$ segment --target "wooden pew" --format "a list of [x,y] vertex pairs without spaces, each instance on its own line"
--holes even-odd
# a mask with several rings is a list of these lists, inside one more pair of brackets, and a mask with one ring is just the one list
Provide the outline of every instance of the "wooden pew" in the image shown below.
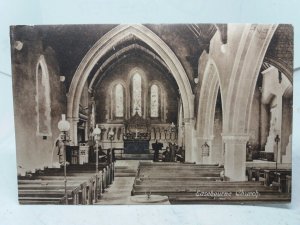
[[266,184],[264,185],[271,185],[277,187],[279,192],[285,192],[290,193],[290,187],[289,189],[290,184],[287,184],[287,182],[291,183],[291,179],[287,180],[287,176],[289,176],[290,179],[291,177],[291,171],[283,170],[275,171],[271,171],[269,170],[264,172],[269,175],[265,175],[269,178],[267,179],[266,180]]
[[[265,187],[259,180],[264,170],[253,168],[248,173],[252,175],[257,181],[245,181],[240,182],[234,181],[223,181],[220,173],[225,169],[216,165],[200,165],[190,164],[166,163],[166,166],[162,163],[140,163],[133,187],[132,191],[132,195],[143,195],[148,193],[168,196],[171,203],[200,203],[211,202],[212,200],[220,202],[251,201],[267,201],[271,200],[284,201],[290,201],[290,194],[285,194],[281,193],[274,187]],[[216,193],[221,195],[219,196],[201,196],[196,193]],[[222,193],[230,193],[230,196],[222,196]]]
[[[67,176],[67,184],[68,186],[70,181],[81,181],[81,182],[85,181],[86,185],[86,188],[81,192],[86,192],[86,201],[83,201],[82,204],[92,204],[97,201],[98,196],[101,196],[102,190],[101,191],[102,185],[102,172],[100,171],[98,175],[91,173],[86,173],[82,172],[78,173],[72,173]],[[53,173],[47,176],[39,176],[36,178],[48,181],[51,180],[56,180],[54,181],[60,180],[64,180],[64,176],[60,173]]]
[[[27,181],[23,179],[22,183],[19,183],[18,191],[20,204],[64,204],[66,202],[61,200],[64,196],[64,183],[53,183],[49,182],[45,183],[32,183],[32,180]],[[86,196],[81,196],[86,185],[85,183],[79,184],[77,182],[67,186],[68,203],[75,204],[79,204],[79,198],[84,199]]]
[[[102,196],[103,190],[109,186],[107,185],[112,184],[114,172],[114,164],[108,165],[99,164],[99,174],[95,174],[95,165],[69,165],[67,168],[67,186],[68,204],[92,204],[98,201]],[[66,199],[64,196],[64,175],[63,168],[47,168],[42,171],[40,170],[27,176],[18,178],[19,192],[19,200],[21,204],[66,204]]]

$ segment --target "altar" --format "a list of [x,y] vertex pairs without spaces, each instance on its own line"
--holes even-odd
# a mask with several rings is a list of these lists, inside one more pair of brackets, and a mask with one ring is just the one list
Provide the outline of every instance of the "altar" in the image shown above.
[[149,141],[138,140],[128,141],[129,140],[125,141],[124,139],[124,153],[127,154],[148,154],[149,152]]
[[149,126],[150,124],[148,120],[143,118],[137,113],[135,113],[135,115],[125,122],[125,134],[123,135],[124,147],[124,153],[127,154],[148,154],[149,152],[149,143],[151,136]]

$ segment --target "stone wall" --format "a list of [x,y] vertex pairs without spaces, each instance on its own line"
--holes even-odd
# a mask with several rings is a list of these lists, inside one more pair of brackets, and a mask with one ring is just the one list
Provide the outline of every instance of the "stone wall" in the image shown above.
[[[54,142],[60,133],[57,127],[58,122],[61,118],[61,114],[66,112],[66,91],[62,82],[60,82],[60,74],[58,65],[56,59],[56,55],[52,48],[47,46],[43,46],[38,34],[33,29],[26,33],[26,36],[19,37],[18,33],[13,29],[11,30],[12,58],[13,86],[15,121],[16,139],[17,159],[18,173],[23,174],[27,171],[29,171],[47,166],[51,166],[52,158],[53,153],[53,163],[58,162],[57,152],[52,153]],[[50,86],[50,133],[46,135],[42,136],[37,132],[38,123],[37,118],[36,83],[36,69],[38,61],[41,55],[43,55],[47,66]],[[13,48],[15,41],[20,41],[24,44],[21,50]]]
[[[130,81],[129,77],[131,69],[138,68],[144,72],[145,81],[143,85],[146,85],[149,90],[150,84],[154,82],[158,82],[165,93],[166,94],[164,114],[165,114],[165,121],[160,122],[170,123],[172,122],[177,123],[178,111],[178,100],[179,96],[178,92],[178,88],[173,78],[167,76],[161,71],[152,66],[148,63],[141,59],[137,57],[131,57],[117,64],[110,70],[105,75],[101,82],[94,88],[94,97],[96,105],[96,123],[103,123],[112,122],[110,116],[110,108],[111,100],[110,91],[111,93],[110,87],[113,82],[119,81],[128,87],[129,92],[130,90]],[[132,110],[128,101],[126,106],[128,113],[128,117],[132,114]],[[149,114],[149,102],[147,106],[148,116]],[[152,122],[158,122],[157,120]]]
[[265,58],[265,61],[269,62],[271,64],[276,67],[283,73],[291,80],[292,80],[293,68],[293,55],[294,43],[293,38],[294,40],[293,26],[288,24],[280,24],[276,30],[268,48]]
[[282,126],[281,141],[281,145],[282,155],[285,155],[287,146],[289,143],[289,137],[292,133],[292,102],[291,98],[287,98],[283,97],[282,105],[283,103],[282,112]]

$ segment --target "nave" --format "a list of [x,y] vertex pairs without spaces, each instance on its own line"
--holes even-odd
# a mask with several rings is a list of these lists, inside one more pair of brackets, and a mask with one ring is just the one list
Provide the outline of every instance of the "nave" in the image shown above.
[[[169,163],[153,162],[149,160],[120,160],[110,165],[99,164],[100,173],[94,173],[95,164],[88,164],[81,166],[67,166],[68,173],[66,187],[67,193],[64,193],[64,178],[62,169],[45,169],[18,179],[19,189],[19,199],[21,204],[70,204],[79,205],[94,204],[98,205],[113,204],[166,204],[223,203],[233,203],[276,202],[289,202],[291,197],[291,170],[281,167],[276,170],[270,166],[248,167],[247,170],[248,181],[231,181],[223,175],[224,167],[219,165],[207,164],[198,165],[190,163]],[[141,198],[135,199],[138,195]]]

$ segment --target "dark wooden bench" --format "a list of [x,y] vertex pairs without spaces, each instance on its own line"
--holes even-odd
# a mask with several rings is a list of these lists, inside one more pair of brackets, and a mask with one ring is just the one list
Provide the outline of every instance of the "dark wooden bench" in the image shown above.
[[[168,163],[165,165],[162,163],[143,163],[145,162],[139,164],[138,172],[136,176],[132,191],[132,195],[156,194],[161,195],[167,195],[171,203],[202,203],[214,201],[224,202],[247,201],[275,201],[290,201],[290,194],[284,194],[279,192],[275,186],[264,186],[259,180],[264,170],[256,169],[250,171],[256,181],[252,181],[252,178],[247,181],[224,181],[221,173],[225,169],[217,165],[200,165],[190,164]],[[197,193],[211,193],[221,194],[213,196],[198,195]],[[223,196],[222,193],[230,193],[230,196]]]
[[45,168],[45,170],[39,170],[34,173],[18,178],[18,187],[20,204],[66,204],[66,202],[69,204],[92,204],[96,202],[101,198],[104,191],[114,180],[114,164],[106,165],[108,164],[99,164],[99,174],[95,173],[95,165],[86,164],[88,165],[69,165],[67,168],[67,201],[65,196],[64,175],[63,168]]
[[[290,187],[291,179],[291,170],[265,170],[265,186],[269,186],[271,185],[277,187],[279,192],[285,192],[290,193],[291,191]],[[286,177],[289,176],[289,178]]]
[[[66,204],[66,199],[64,198],[65,191],[64,188],[64,182],[58,183],[60,181],[56,181],[56,183],[52,183],[48,181],[46,183],[40,182],[42,183],[32,183],[30,179],[27,183],[24,179],[20,185],[19,183],[18,192],[19,196],[19,200],[21,204]],[[68,204],[80,204],[80,199],[84,200],[86,196],[84,192],[86,185],[85,183],[76,182],[69,185],[67,188]]]

